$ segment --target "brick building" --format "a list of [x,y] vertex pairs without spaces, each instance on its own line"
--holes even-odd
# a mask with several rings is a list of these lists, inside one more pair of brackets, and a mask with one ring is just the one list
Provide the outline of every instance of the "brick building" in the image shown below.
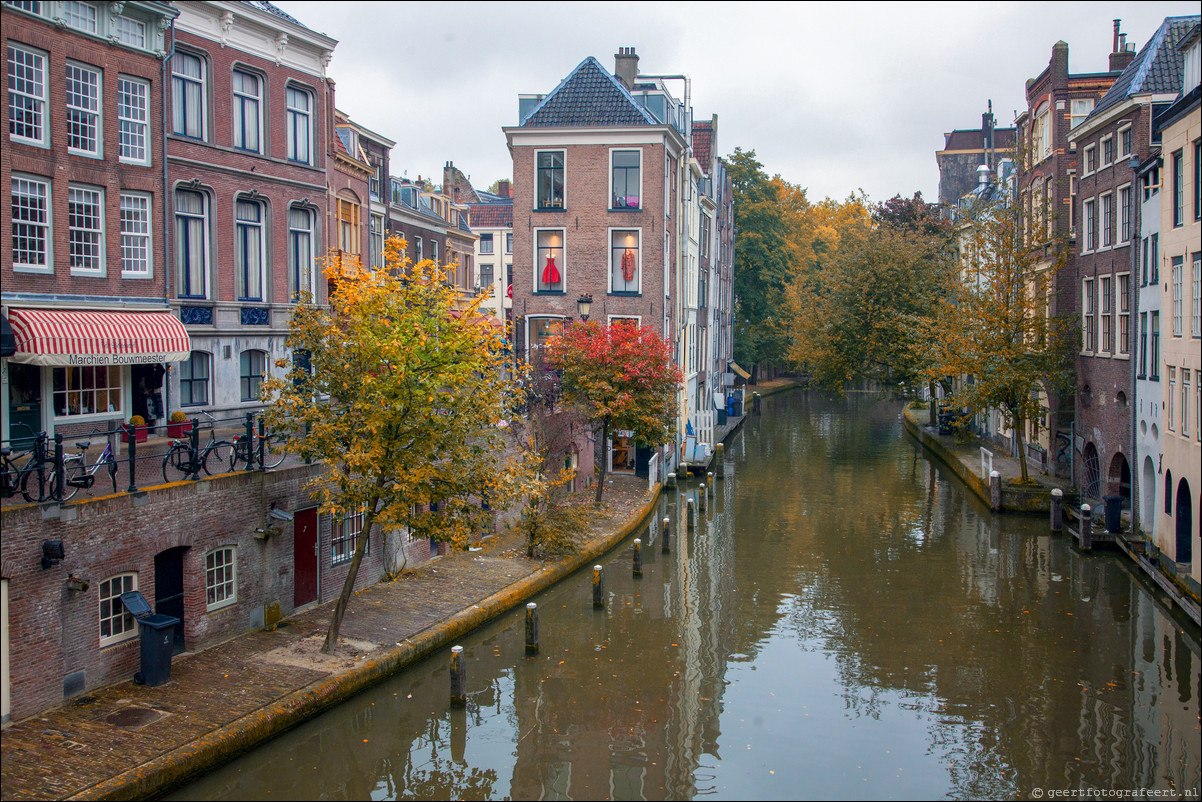
[[496,194],[474,190],[475,201],[469,204],[472,226],[477,235],[476,250],[476,285],[484,292],[491,290],[491,294],[480,307],[504,325],[507,332],[512,332],[512,299],[509,290],[512,280],[513,248],[513,203],[509,181],[501,181]]
[[944,134],[945,140],[944,147],[935,154],[940,177],[938,198],[941,214],[948,218],[960,199],[978,187],[978,166],[985,165],[994,171],[1002,158],[1013,158],[1015,150],[1016,128],[997,128],[990,101],[990,110],[982,114],[982,124],[980,129],[957,129]]
[[169,312],[162,97],[168,31],[178,11],[163,2],[130,2],[118,7],[96,3],[17,2],[0,5],[7,71],[0,117],[5,132],[0,154],[0,178],[9,190],[0,195],[0,210],[10,234],[0,256],[4,329],[13,338],[0,361],[0,439],[21,438],[38,431],[71,436],[125,422],[135,413],[147,419],[163,417],[161,388],[166,367],[189,354],[188,334]]

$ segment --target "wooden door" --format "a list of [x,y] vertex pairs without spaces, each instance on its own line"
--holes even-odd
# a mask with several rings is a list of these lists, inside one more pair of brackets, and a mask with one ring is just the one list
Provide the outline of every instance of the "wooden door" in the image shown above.
[[317,507],[296,511],[294,521],[294,607],[298,608],[304,605],[317,600],[318,592],[318,522]]

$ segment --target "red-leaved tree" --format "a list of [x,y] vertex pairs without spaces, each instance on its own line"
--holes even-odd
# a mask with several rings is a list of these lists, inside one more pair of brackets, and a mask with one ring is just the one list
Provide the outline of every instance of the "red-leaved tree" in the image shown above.
[[[681,371],[672,358],[670,345],[650,328],[643,328],[631,323],[602,324],[594,321],[584,321],[568,326],[561,336],[553,338],[547,345],[546,366],[561,371],[563,400],[579,408],[586,418],[600,424],[602,445],[607,443],[612,431],[631,430],[637,441],[647,445],[657,445],[668,441],[674,433],[677,392],[683,382]],[[607,474],[607,460],[603,458],[595,501],[601,502]]]

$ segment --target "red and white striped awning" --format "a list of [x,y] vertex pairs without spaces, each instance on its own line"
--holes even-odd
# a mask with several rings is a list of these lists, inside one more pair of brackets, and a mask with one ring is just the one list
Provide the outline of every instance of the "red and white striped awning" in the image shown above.
[[182,361],[189,358],[191,350],[190,338],[182,323],[171,313],[108,312],[40,309],[9,309],[8,315],[15,340],[16,351],[9,359],[14,362],[58,367],[151,364]]

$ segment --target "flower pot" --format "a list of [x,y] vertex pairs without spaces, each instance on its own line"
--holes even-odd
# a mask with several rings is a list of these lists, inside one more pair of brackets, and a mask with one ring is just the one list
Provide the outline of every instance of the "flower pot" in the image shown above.
[[[135,442],[139,443],[147,441],[149,426],[139,426],[134,428],[135,434]],[[129,442],[128,430],[124,429],[122,431],[122,442]]]
[[180,438],[188,436],[190,433],[192,424],[188,421],[183,421],[176,423],[168,422],[167,427],[168,436],[172,438]]

